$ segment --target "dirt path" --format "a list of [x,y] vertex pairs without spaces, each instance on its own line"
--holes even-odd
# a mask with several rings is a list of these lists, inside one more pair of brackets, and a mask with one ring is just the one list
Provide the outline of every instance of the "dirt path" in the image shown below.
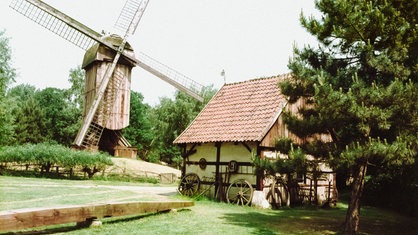
[[[56,205],[61,203],[66,204],[71,204],[71,199],[69,202],[67,198],[81,199],[86,204],[91,204],[115,202],[140,201],[172,201],[177,199],[172,197],[178,193],[176,186],[142,185],[105,185],[93,183],[91,184],[72,184],[55,182],[42,184],[36,183],[29,183],[16,184],[0,181],[0,194],[10,192],[19,193],[20,189],[35,188],[38,190],[31,194],[21,195],[16,198],[12,197],[5,201],[0,201],[0,211],[6,208],[20,208],[14,205],[20,205],[32,207],[41,207],[50,206],[52,204]],[[62,194],[61,193],[47,194],[37,193],[44,191],[51,191],[51,188],[58,191],[62,188],[70,188],[69,192]]]
[[161,174],[174,174],[178,179],[181,175],[181,171],[167,166],[146,162],[141,160],[122,158],[112,158],[114,165],[106,169],[105,174],[115,174],[133,176],[140,176],[153,177],[158,176]]
[[[173,184],[165,185],[137,184],[103,182],[97,181],[65,181],[45,179],[19,178],[11,177],[0,177],[0,210],[33,207],[42,207],[52,205],[82,204],[135,201],[160,201],[177,200],[171,196],[177,195],[177,187]],[[180,177],[180,171],[171,167],[145,162],[140,160],[117,158],[112,158],[114,165],[105,171],[109,174],[119,174],[124,176],[128,176],[136,177],[140,176],[155,177],[161,178],[163,174],[172,174],[174,181]],[[62,187],[66,193],[60,193]]]

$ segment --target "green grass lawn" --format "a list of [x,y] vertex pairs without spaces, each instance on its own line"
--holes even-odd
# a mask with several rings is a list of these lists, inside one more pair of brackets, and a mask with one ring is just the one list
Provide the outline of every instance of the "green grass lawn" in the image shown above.
[[[133,217],[113,218],[104,219],[102,227],[82,229],[75,227],[75,223],[38,229],[43,233],[78,234],[220,234],[339,234],[344,221],[347,205],[340,202],[337,208],[327,209],[303,208],[290,208],[279,210],[265,210],[248,207],[240,207],[223,203],[202,200],[195,202],[195,206],[179,210],[175,212],[141,215]],[[0,195],[1,199],[0,210],[14,209],[26,207],[40,206],[44,203],[48,203],[49,198],[53,201],[53,205],[65,205],[87,203],[103,200],[128,197],[135,197],[132,192],[124,191],[114,191],[104,187],[89,187],[96,185],[101,185],[101,181],[79,181],[57,180],[8,177],[0,177]],[[400,234],[405,235],[418,234],[417,219],[405,217],[392,212],[370,207],[363,207],[360,223],[360,234]],[[128,185],[143,185],[130,183],[112,182],[114,183],[104,182],[102,184]],[[141,200],[141,196],[137,194],[137,200]],[[180,196],[176,196],[172,199],[178,200]],[[33,229],[27,233],[34,233]]]
[[[0,179],[0,211],[24,208],[33,208],[48,207],[79,204],[114,202],[117,201],[138,201],[153,200],[147,195],[142,195],[132,191],[115,189],[104,187],[107,185],[115,184],[119,186],[137,186],[138,184],[126,182],[95,181],[87,180],[81,180],[73,181],[69,180],[43,179],[19,177],[6,177],[2,176]],[[158,186],[151,184],[144,184],[139,185],[154,186]]]

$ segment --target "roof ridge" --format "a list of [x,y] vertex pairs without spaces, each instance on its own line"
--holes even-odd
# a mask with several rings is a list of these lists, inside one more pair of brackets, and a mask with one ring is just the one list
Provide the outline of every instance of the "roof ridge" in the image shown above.
[[261,80],[274,79],[290,77],[293,75],[290,73],[285,73],[281,74],[267,77],[261,77],[238,82],[228,83],[224,84],[224,86],[229,86],[233,85],[249,83],[256,82]]

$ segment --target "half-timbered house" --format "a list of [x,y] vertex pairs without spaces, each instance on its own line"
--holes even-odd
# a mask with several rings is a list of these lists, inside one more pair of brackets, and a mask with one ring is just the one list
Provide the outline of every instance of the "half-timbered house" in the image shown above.
[[[200,191],[211,197],[217,196],[222,199],[223,186],[227,187],[233,180],[243,179],[250,183],[257,190],[263,190],[263,175],[256,174],[252,159],[255,155],[262,158],[275,157],[279,156],[274,147],[277,139],[286,137],[300,143],[307,140],[301,139],[288,131],[282,117],[283,111],[288,110],[295,112],[299,106],[303,105],[302,101],[290,104],[285,96],[279,91],[278,82],[284,79],[291,79],[290,73],[279,76],[262,78],[230,84],[225,84],[215,95],[195,119],[174,142],[183,148],[184,165],[182,171],[183,177],[189,173],[195,173],[200,179]],[[329,168],[324,165],[323,170],[328,173],[322,185],[329,186],[317,191],[320,197],[325,198],[335,184],[335,175]],[[306,177],[301,180],[301,185],[312,185]]]

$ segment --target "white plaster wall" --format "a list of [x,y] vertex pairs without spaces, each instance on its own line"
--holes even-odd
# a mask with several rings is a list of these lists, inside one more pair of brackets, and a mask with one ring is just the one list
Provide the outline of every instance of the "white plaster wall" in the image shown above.
[[[220,162],[228,162],[233,160],[238,162],[242,162],[251,163],[252,154],[243,144],[239,143],[222,143],[220,153]],[[207,162],[216,162],[217,148],[214,143],[206,143],[195,146],[196,153],[189,156],[189,161],[198,162],[201,158],[205,158]],[[222,174],[223,182],[228,183],[232,183],[234,180],[243,179],[247,180],[250,184],[256,184],[256,178],[253,166],[239,166],[238,173],[234,173],[229,175],[229,178],[227,174]],[[196,173],[199,177],[201,181],[210,181],[214,180],[216,169],[216,165],[207,165],[205,169],[201,169],[198,165],[190,164],[186,164],[186,173]],[[219,168],[220,172],[224,173],[227,172],[227,165],[220,165]],[[249,143],[251,144],[247,144],[251,149],[255,149],[257,145]],[[208,196],[213,196],[214,192],[214,186],[210,191]],[[209,186],[201,185],[202,189]],[[187,150],[190,150],[191,146],[190,144]]]

